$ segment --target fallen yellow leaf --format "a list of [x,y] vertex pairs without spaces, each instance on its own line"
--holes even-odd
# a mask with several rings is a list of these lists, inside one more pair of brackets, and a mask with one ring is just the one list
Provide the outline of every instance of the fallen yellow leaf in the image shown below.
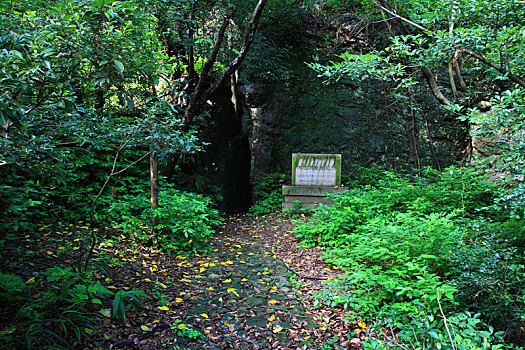
[[368,327],[367,326],[365,322],[361,321],[358,322],[359,327],[364,328]]
[[278,303],[278,301],[273,299],[267,302],[270,304],[274,304]]
[[269,322],[273,322],[275,319],[275,315],[273,315],[269,317],[268,320]]
[[208,319],[209,317],[207,314],[204,313],[202,314],[199,315],[205,318]]
[[169,308],[166,306],[163,306],[159,307],[160,310],[169,311]]
[[272,331],[273,333],[277,333],[283,330],[283,329],[280,325],[276,325]]

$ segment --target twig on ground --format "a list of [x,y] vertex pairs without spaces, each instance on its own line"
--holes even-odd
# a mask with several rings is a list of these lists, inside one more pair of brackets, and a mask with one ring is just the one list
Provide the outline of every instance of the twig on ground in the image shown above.
[[288,269],[288,270],[297,275],[301,278],[307,279],[318,280],[327,280],[328,278],[329,277],[325,277],[311,276],[303,275],[298,272],[291,267],[286,264],[283,265]]

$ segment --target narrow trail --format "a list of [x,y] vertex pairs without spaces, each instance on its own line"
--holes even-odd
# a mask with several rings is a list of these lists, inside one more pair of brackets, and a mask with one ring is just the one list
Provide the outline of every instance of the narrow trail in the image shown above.
[[[126,236],[116,229],[105,228],[100,234],[101,239],[95,250],[90,274],[104,287],[125,298],[125,319],[117,320],[112,316],[114,305],[87,304],[88,310],[104,317],[94,317],[92,335],[80,343],[70,336],[69,348],[80,349],[313,349],[351,349],[355,340],[366,336],[368,330],[359,326],[358,320],[350,321],[347,311],[322,304],[311,297],[326,287],[325,281],[343,273],[324,261],[322,249],[301,247],[292,232],[294,223],[279,212],[261,217],[231,216],[211,239],[209,253],[191,256],[167,254],[153,245],[141,245],[132,237]],[[34,281],[35,272],[49,271],[49,267],[64,266],[53,273],[64,273],[55,284],[72,287],[68,278],[79,278],[75,271],[82,245],[89,240],[89,228],[80,221],[78,225],[60,226],[42,226],[37,235],[27,235],[21,243],[17,240],[6,241],[3,251],[6,262],[4,269],[9,273],[17,273],[25,281]],[[18,305],[5,305],[0,324],[6,327],[18,311]],[[142,290],[148,298],[142,297],[140,303],[124,295]],[[37,279],[40,290],[45,291],[40,285],[51,287],[51,282],[43,276]],[[19,260],[18,253],[20,244],[24,244],[27,258]],[[46,296],[36,290],[32,296],[36,300]],[[54,317],[53,311],[49,310],[49,317]]]
[[161,346],[174,349],[318,349],[326,341],[349,348],[350,331],[356,327],[343,319],[344,311],[314,306],[311,294],[322,288],[323,280],[335,277],[338,273],[323,262],[319,249],[299,249],[291,231],[292,222],[277,215],[257,219],[241,216],[228,218],[223,227],[210,241],[211,253],[189,259],[179,256],[167,270],[170,276],[172,272],[180,276],[169,290],[171,311],[176,316],[174,325],[143,340],[118,344],[114,348],[124,348],[134,345],[142,349]]

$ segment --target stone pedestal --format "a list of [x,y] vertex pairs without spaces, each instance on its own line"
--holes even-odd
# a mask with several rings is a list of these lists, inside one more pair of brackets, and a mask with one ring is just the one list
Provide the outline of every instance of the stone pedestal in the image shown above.
[[283,209],[292,208],[295,200],[300,200],[303,208],[314,208],[322,204],[330,205],[333,201],[329,198],[326,198],[327,194],[343,192],[348,189],[348,187],[330,186],[283,186],[282,191],[284,198],[282,205]]
[[328,193],[338,193],[346,190],[346,187],[341,187],[341,154],[308,154],[294,153],[292,156],[292,186],[283,186],[282,192],[284,197],[283,208],[289,208],[293,207],[294,201],[300,200],[303,208],[314,208],[322,204],[330,204],[332,200],[325,198]]

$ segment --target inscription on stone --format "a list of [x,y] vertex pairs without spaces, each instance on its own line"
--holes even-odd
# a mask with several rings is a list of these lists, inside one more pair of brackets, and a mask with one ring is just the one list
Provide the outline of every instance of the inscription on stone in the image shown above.
[[303,186],[335,186],[340,184],[341,154],[292,154],[292,185]]

